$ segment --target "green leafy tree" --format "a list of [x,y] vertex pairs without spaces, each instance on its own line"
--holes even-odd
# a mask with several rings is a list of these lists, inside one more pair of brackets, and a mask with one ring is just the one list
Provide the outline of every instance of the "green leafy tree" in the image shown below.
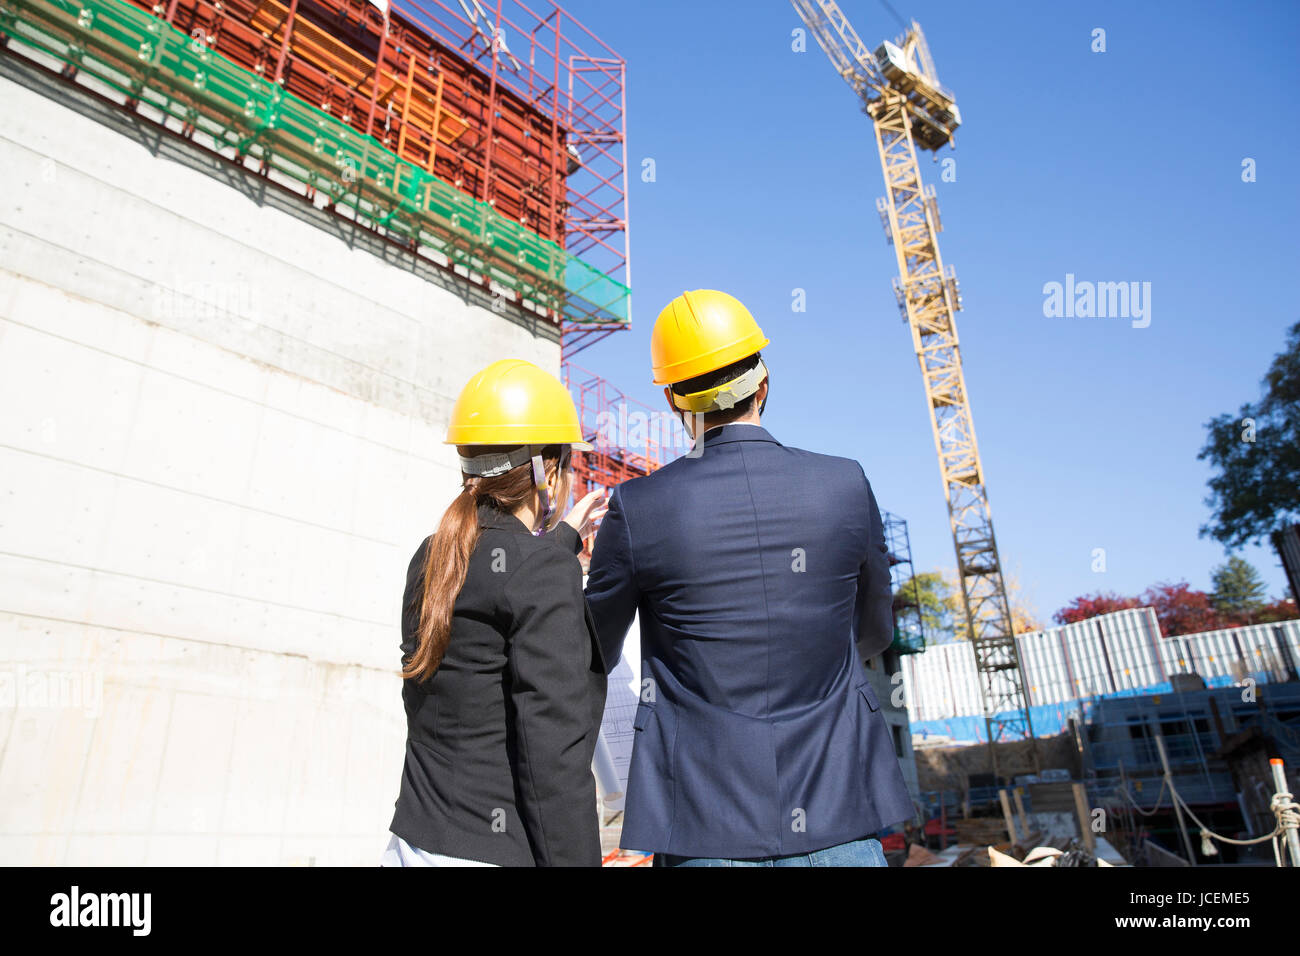
[[[961,587],[954,568],[921,573],[916,577],[922,591],[923,622],[932,640],[970,640],[970,630],[967,623]],[[1011,608],[1013,632],[1018,634],[1037,630],[1041,628],[1036,612],[1022,592],[1018,578],[1008,573],[1003,577]]]
[[953,623],[951,610],[952,600],[951,588],[939,571],[919,573],[901,582],[894,596],[894,607],[898,608],[910,605],[914,599],[919,606],[921,617],[927,640],[937,642],[951,640],[953,633]]
[[1204,502],[1212,511],[1211,521],[1200,529],[1201,536],[1209,535],[1232,549],[1257,540],[1300,518],[1300,321],[1289,329],[1285,350],[1276,355],[1263,381],[1263,397],[1256,403],[1242,405],[1236,414],[1221,414],[1206,424],[1207,440],[1197,459],[1208,460],[1216,472],[1208,482],[1210,493]]
[[1239,556],[1231,556],[1228,561],[1211,572],[1213,587],[1211,602],[1216,610],[1225,616],[1245,622],[1265,606],[1266,588],[1255,568]]

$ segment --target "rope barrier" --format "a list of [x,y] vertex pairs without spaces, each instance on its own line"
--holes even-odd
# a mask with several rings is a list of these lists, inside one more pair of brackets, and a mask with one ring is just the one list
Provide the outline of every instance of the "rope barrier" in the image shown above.
[[1173,797],[1200,830],[1202,841],[1202,853],[1209,856],[1216,852],[1209,841],[1214,840],[1227,844],[1242,846],[1258,844],[1268,840],[1272,840],[1275,862],[1279,867],[1283,866],[1281,848],[1281,842],[1286,831],[1292,828],[1300,827],[1300,804],[1296,803],[1291,793],[1287,791],[1277,791],[1270,802],[1270,809],[1278,820],[1274,830],[1263,836],[1246,840],[1239,840],[1226,837],[1211,830],[1198,819],[1184,800],[1173,790]]
[[1116,786],[1115,790],[1123,795],[1130,803],[1136,811],[1144,816],[1151,816],[1159,810],[1168,781],[1162,778],[1162,785],[1157,797],[1157,801],[1150,810],[1144,810],[1133,800],[1132,796],[1128,793],[1126,788]]

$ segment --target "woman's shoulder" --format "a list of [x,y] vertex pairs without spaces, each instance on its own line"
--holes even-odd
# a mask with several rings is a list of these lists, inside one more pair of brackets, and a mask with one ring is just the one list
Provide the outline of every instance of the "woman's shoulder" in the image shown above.
[[[484,588],[490,591],[509,585],[517,573],[523,572],[519,584],[527,588],[532,581],[535,587],[540,578],[542,584],[560,582],[567,584],[577,581],[580,589],[582,571],[576,555],[582,550],[582,540],[568,524],[561,522],[557,528],[540,537],[494,527],[481,528],[468,564],[465,588],[475,593]],[[413,589],[417,590],[424,576],[434,535],[430,534],[423,539],[410,560],[407,577],[409,597]]]
[[[521,571],[526,578],[540,574],[575,573],[581,578],[581,567],[576,556],[581,549],[581,541],[568,525],[562,523],[563,527],[568,529],[572,539],[557,529],[540,536],[527,535],[494,529],[484,529],[476,547],[475,560],[487,562],[496,573],[504,572],[512,576]],[[578,546],[574,549],[574,539]]]
[[498,548],[528,558],[538,555],[542,561],[553,560],[557,557],[573,557],[582,551],[582,540],[571,526],[562,521],[557,526],[543,535],[526,534],[518,531],[492,527],[482,528],[476,548]]

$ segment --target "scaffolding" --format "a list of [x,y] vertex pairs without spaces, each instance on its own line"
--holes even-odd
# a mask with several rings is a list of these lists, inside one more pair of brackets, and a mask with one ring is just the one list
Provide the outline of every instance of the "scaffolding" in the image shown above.
[[[532,27],[530,68],[511,56],[504,70],[502,39],[514,26],[499,9],[493,23],[447,11],[435,18],[427,5],[409,2],[385,11],[355,0],[172,0],[152,6],[119,0],[0,0],[0,29],[6,50],[54,66],[68,80],[229,160],[289,186],[312,203],[323,196],[326,207],[556,323],[577,342],[590,342],[627,325],[629,317],[623,81],[625,63],[600,43],[598,56],[583,55],[561,25],[598,40],[553,4]],[[552,58],[544,76],[537,48],[545,43]],[[435,23],[446,33],[433,35],[422,24]],[[499,39],[484,47],[484,30]]]
[[[573,455],[575,476],[573,494],[575,502],[596,488],[611,491],[625,481],[650,474],[691,447],[692,443],[679,419],[666,410],[656,411],[644,404],[629,398],[605,379],[570,362],[565,362],[564,377],[577,408],[584,438],[593,445],[592,451]],[[586,568],[594,535],[586,541],[580,560]]]
[[906,520],[891,513],[882,511],[882,520],[886,545],[888,549],[893,600],[894,624],[894,638],[892,649],[899,654],[922,653],[926,645],[919,587],[916,581]]
[[[508,298],[550,320],[560,328],[564,374],[596,448],[576,457],[579,495],[649,473],[667,460],[666,446],[651,434],[640,447],[628,438],[628,412],[688,447],[681,424],[628,399],[598,376],[569,363],[572,356],[630,323],[626,153],[625,61],[561,7],[545,1],[538,12],[522,3],[497,0],[490,14],[478,1],[396,0],[384,8],[359,0],[0,0],[0,38],[6,51],[58,71],[64,80],[229,161],[371,230],[489,291],[496,302]],[[602,416],[622,428],[601,428]]]

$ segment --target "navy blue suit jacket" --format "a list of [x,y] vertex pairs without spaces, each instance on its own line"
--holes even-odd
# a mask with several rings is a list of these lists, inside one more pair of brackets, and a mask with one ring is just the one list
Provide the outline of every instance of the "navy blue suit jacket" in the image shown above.
[[687,856],[747,858],[809,852],[863,837],[914,814],[889,731],[859,655],[875,656],[892,643],[893,625],[888,556],[875,497],[858,462],[783,446],[760,426],[734,423],[706,431],[700,457],[684,457],[615,489],[596,538],[586,592],[606,661],[615,666],[634,613],[640,613],[642,678],[621,845],[625,848]]

